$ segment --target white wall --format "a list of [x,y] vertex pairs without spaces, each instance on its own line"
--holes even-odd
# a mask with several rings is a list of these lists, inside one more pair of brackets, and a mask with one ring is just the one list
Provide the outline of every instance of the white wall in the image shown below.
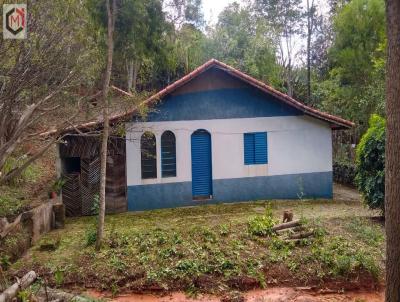
[[[231,119],[180,121],[133,123],[126,123],[127,142],[126,146],[127,160],[127,185],[149,184],[191,181],[191,134],[198,129],[205,129],[211,133],[213,175],[213,179],[223,179],[247,177],[332,171],[332,153],[331,130],[327,123],[305,116],[289,116],[284,117],[247,118]],[[268,165],[244,165],[243,133],[250,132],[264,132],[268,132]],[[147,130],[152,132],[156,135],[157,145],[157,179],[141,179],[140,135]],[[173,131],[176,137],[177,159],[177,177],[167,178],[161,178],[161,134],[166,130]]]

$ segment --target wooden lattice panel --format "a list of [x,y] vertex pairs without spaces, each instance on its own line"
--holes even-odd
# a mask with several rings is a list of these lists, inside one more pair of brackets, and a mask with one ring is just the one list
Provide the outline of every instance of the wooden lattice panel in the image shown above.
[[64,180],[65,178],[65,183],[62,189],[62,198],[65,205],[66,211],[66,216],[81,216],[82,214],[81,189],[80,191],[80,173],[72,173],[63,175]]
[[84,158],[86,159],[81,159],[81,180],[82,202],[82,215],[92,215],[93,204],[95,196],[99,194],[100,176],[100,161],[99,157],[94,157],[90,159]]

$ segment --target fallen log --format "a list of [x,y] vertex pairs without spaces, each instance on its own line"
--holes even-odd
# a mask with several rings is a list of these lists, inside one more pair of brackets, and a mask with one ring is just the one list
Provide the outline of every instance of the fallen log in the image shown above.
[[24,289],[28,287],[35,281],[37,277],[35,272],[31,271],[26,274],[19,280],[10,287],[6,289],[3,293],[0,294],[0,302],[6,302],[10,301],[16,297],[19,291]]
[[[295,243],[293,244],[298,245],[304,242],[303,240],[306,238],[302,238],[304,239],[285,239],[285,242],[291,243]],[[311,239],[307,239],[312,242],[314,239],[315,238],[309,238]]]
[[289,237],[289,239],[302,239],[310,237],[314,235],[314,231],[312,229],[311,231],[299,233],[290,234]]
[[280,224],[273,227],[272,228],[273,231],[276,231],[291,228],[296,227],[301,225],[299,220],[295,220],[297,221],[293,221],[285,223]]

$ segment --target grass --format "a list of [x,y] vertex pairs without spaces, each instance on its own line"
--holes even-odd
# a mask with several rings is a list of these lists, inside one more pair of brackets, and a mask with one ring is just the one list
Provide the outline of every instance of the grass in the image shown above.
[[[79,286],[93,287],[99,290],[104,289],[114,292],[123,291],[152,291],[185,290],[191,292],[218,292],[230,288],[244,289],[274,285],[299,285],[320,284],[334,280],[362,282],[358,280],[380,280],[382,267],[384,239],[382,227],[373,223],[368,217],[372,214],[356,202],[314,200],[310,201],[286,201],[252,202],[228,205],[212,205],[106,216],[106,238],[101,252],[95,252],[93,245],[94,217],[87,217],[68,219],[65,229],[51,232],[32,248],[26,256],[11,267],[8,274],[20,274],[33,268],[57,287]],[[304,224],[314,229],[316,234],[313,240],[305,239],[296,245],[270,233],[271,226],[281,218],[283,210],[291,208],[296,219],[301,218]],[[41,251],[40,243],[59,240],[58,248],[53,251]]]
[[0,189],[1,190],[0,197],[0,217],[4,217],[11,216],[15,215],[19,213],[26,207],[27,203],[27,201],[23,199],[19,192],[16,188],[1,186]]
[[[29,194],[32,190],[32,186],[36,184],[42,175],[42,171],[37,164],[33,164],[26,168],[18,178],[12,180],[12,182],[7,185],[0,186],[0,217],[9,217],[16,216],[28,207],[30,203]],[[6,166],[3,173],[7,173],[16,162],[14,159],[10,159],[6,162]]]

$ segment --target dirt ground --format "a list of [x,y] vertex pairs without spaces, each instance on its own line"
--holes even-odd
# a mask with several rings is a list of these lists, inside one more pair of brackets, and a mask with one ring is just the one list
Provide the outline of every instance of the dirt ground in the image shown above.
[[[273,288],[261,290],[252,290],[245,293],[240,293],[236,296],[226,297],[220,297],[208,295],[202,295],[192,298],[181,292],[176,292],[165,296],[161,296],[138,294],[121,295],[110,299],[110,301],[121,302],[221,302],[235,301],[258,302],[363,302],[384,302],[384,290],[382,289],[378,291],[366,292],[361,291],[342,293],[329,293],[317,292],[301,288],[286,288]],[[89,292],[87,295],[98,298],[107,298],[108,294],[102,294],[94,292]]]

